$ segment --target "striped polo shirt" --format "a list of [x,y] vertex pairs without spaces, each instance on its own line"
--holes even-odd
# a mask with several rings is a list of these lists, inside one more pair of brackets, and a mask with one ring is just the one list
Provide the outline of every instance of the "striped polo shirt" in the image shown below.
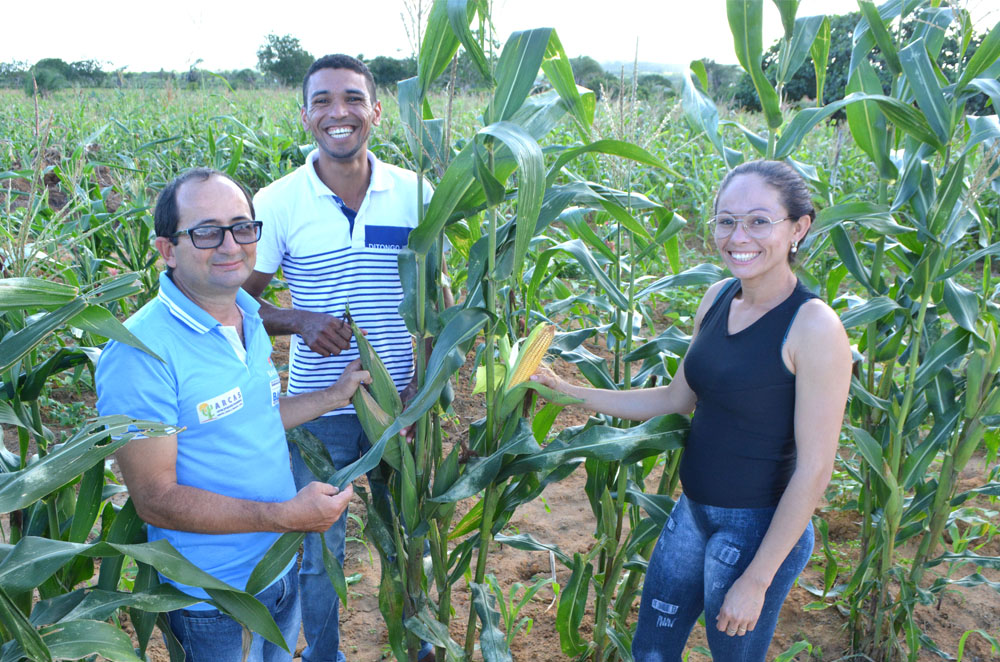
[[[257,249],[256,271],[273,274],[280,267],[291,292],[293,308],[342,317],[347,309],[385,363],[399,390],[410,382],[413,372],[413,340],[397,310],[403,295],[396,259],[418,221],[417,176],[412,172],[378,161],[371,152],[367,153],[372,172],[369,188],[352,224],[343,210],[343,203],[319,178],[313,165],[319,153],[313,150],[303,166],[259,191],[254,198],[256,218],[264,223]],[[294,394],[322,389],[336,381],[347,364],[359,356],[356,343],[337,356],[324,357],[312,351],[298,334],[291,335],[288,394]],[[353,407],[347,406],[326,415],[354,413]],[[429,201],[433,190],[425,181],[424,202]]]

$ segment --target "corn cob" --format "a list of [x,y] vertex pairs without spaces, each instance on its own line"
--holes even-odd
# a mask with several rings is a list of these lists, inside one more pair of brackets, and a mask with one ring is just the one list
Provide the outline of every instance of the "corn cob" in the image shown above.
[[394,382],[391,376],[375,350],[350,316],[348,311],[347,315],[358,349],[363,368],[368,371],[372,379],[371,387],[374,400],[392,417],[398,416],[402,411],[402,403]]
[[987,357],[984,351],[977,348],[969,358],[966,367],[965,418],[973,418],[980,406],[980,397],[987,367]]
[[518,354],[515,366],[508,385],[508,390],[525,381],[534,374],[551,344],[555,334],[555,326],[543,322],[536,326],[529,335],[524,346]]
[[[356,413],[368,439],[375,441],[379,439],[385,431],[393,422],[393,417],[382,408],[364,386],[359,386],[352,398],[352,403],[355,407]],[[399,470],[399,435],[389,441],[383,454],[383,459],[395,469]]]

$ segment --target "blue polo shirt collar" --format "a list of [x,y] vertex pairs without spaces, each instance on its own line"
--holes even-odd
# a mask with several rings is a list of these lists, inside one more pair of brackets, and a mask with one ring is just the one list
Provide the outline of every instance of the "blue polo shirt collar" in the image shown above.
[[[156,297],[176,319],[196,332],[205,333],[220,325],[218,321],[184,294],[167,275],[165,271],[160,273],[159,280],[159,291]],[[256,317],[260,304],[241,288],[236,294],[236,303],[246,317]]]

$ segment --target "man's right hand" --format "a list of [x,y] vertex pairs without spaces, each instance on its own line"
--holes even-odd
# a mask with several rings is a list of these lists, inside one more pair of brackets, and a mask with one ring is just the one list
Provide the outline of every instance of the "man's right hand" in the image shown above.
[[281,530],[308,532],[325,532],[341,517],[353,495],[353,487],[349,484],[343,491],[327,483],[313,481],[301,489],[296,496],[284,504],[284,520],[281,524]]
[[352,334],[351,326],[344,321],[328,314],[305,311],[296,311],[298,332],[311,350],[324,357],[339,354],[350,347]]

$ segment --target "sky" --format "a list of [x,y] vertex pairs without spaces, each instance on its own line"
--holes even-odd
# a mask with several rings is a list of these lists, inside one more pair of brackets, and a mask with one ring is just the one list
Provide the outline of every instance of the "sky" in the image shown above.
[[[281,4],[270,0],[174,0],[168,3],[150,3],[133,0],[104,0],[98,4],[71,0],[50,0],[39,6],[31,2],[7,2],[0,25],[0,62],[21,61],[33,62],[49,56],[70,62],[95,58],[106,71],[124,67],[129,71],[186,70],[201,60],[197,67],[214,71],[257,67],[256,51],[270,33],[298,37],[303,48],[316,56],[334,52],[366,56],[408,57],[412,51],[404,26],[405,0],[338,1]],[[637,48],[639,61],[685,65],[704,56],[729,65],[736,63],[723,0],[494,0],[494,23],[501,43],[514,31],[539,27],[555,27],[569,57],[588,55],[601,62],[634,60]],[[856,0],[801,0],[798,16],[856,11]],[[965,0],[981,33],[1000,20],[1000,8],[996,0]],[[772,2],[764,1],[764,47],[781,37],[780,18]]]

